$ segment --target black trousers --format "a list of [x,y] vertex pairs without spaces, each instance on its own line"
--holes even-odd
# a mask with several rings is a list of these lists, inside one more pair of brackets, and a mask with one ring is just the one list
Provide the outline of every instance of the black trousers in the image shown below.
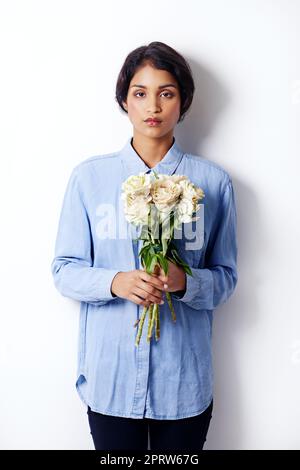
[[202,450],[205,442],[212,414],[213,404],[213,400],[208,408],[200,414],[192,417],[174,420],[159,420],[147,418],[140,419],[112,416],[95,412],[88,406],[87,411],[90,429],[94,444],[96,450],[148,450],[148,430],[150,439],[150,451],[157,451],[174,450],[197,451]]

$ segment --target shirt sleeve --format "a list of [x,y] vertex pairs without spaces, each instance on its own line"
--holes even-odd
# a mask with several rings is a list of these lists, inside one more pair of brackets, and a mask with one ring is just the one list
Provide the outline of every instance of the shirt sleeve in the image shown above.
[[237,283],[238,278],[237,271],[237,216],[234,191],[231,178],[227,182],[221,198],[218,214],[206,251],[204,268],[191,268],[193,276],[186,274],[186,289],[183,296],[177,295],[172,296],[177,300],[183,302],[195,309],[202,309],[213,310],[218,306],[226,302],[233,292]]
[[69,179],[65,192],[60,215],[55,245],[55,253],[51,265],[51,270],[54,280],[55,287],[64,296],[69,297],[75,300],[82,301],[100,306],[118,297],[111,293],[111,284],[113,279],[120,270],[114,269],[107,269],[93,266],[93,261],[92,257],[93,249],[89,218],[81,196],[76,168],[74,168]]

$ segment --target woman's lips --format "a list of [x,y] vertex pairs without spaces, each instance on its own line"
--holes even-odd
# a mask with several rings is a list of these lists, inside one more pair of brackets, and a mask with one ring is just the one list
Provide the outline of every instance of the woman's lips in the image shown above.
[[156,126],[160,125],[162,121],[147,120],[146,122],[145,120],[146,124],[147,124],[151,126]]

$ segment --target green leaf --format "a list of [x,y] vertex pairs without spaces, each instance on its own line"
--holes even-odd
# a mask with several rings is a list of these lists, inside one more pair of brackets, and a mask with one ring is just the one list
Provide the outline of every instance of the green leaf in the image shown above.
[[139,252],[140,257],[141,256],[145,253],[149,252],[150,244],[148,243],[146,244],[144,244],[144,245]]
[[142,264],[145,269],[146,266],[146,269],[149,264],[149,253],[147,252],[145,252],[142,256],[141,258]]
[[157,257],[155,254],[151,259],[150,265],[149,268],[149,272],[152,274],[154,271],[155,267],[157,263]]
[[193,276],[193,274],[189,266],[187,265],[188,266],[184,267],[184,271],[188,274],[192,276]]
[[163,252],[163,256],[165,256],[167,252],[168,248],[168,240],[164,238],[162,238],[162,244]]
[[176,264],[180,265],[186,273],[192,276],[193,276],[193,274],[188,264],[179,256],[177,251],[176,248],[172,248],[174,249],[171,249],[171,255],[172,255],[174,259]]
[[155,256],[155,250],[153,245],[151,245],[149,251],[149,253],[153,256]]
[[176,248],[172,248],[171,251],[172,254],[175,260],[181,264],[183,262],[179,255],[177,250]]
[[145,258],[145,269],[148,274],[151,274],[150,267],[152,258],[149,256],[149,252]]
[[160,262],[161,267],[162,267],[165,274],[168,274],[168,262],[166,258],[161,254],[159,254],[157,255]]

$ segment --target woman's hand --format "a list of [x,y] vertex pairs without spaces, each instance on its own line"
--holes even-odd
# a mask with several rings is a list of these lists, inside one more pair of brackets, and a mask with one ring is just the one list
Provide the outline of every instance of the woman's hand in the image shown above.
[[143,270],[136,269],[131,271],[117,273],[113,279],[111,286],[111,292],[116,296],[127,299],[137,304],[147,306],[154,303],[158,304],[163,303],[162,298],[162,293],[167,290],[164,287],[165,282],[156,275],[155,274],[151,275]]
[[166,291],[170,292],[183,291],[186,289],[186,274],[184,270],[180,266],[176,265],[168,260],[168,276],[165,275],[163,270],[161,267],[158,273],[158,278],[168,285]]

